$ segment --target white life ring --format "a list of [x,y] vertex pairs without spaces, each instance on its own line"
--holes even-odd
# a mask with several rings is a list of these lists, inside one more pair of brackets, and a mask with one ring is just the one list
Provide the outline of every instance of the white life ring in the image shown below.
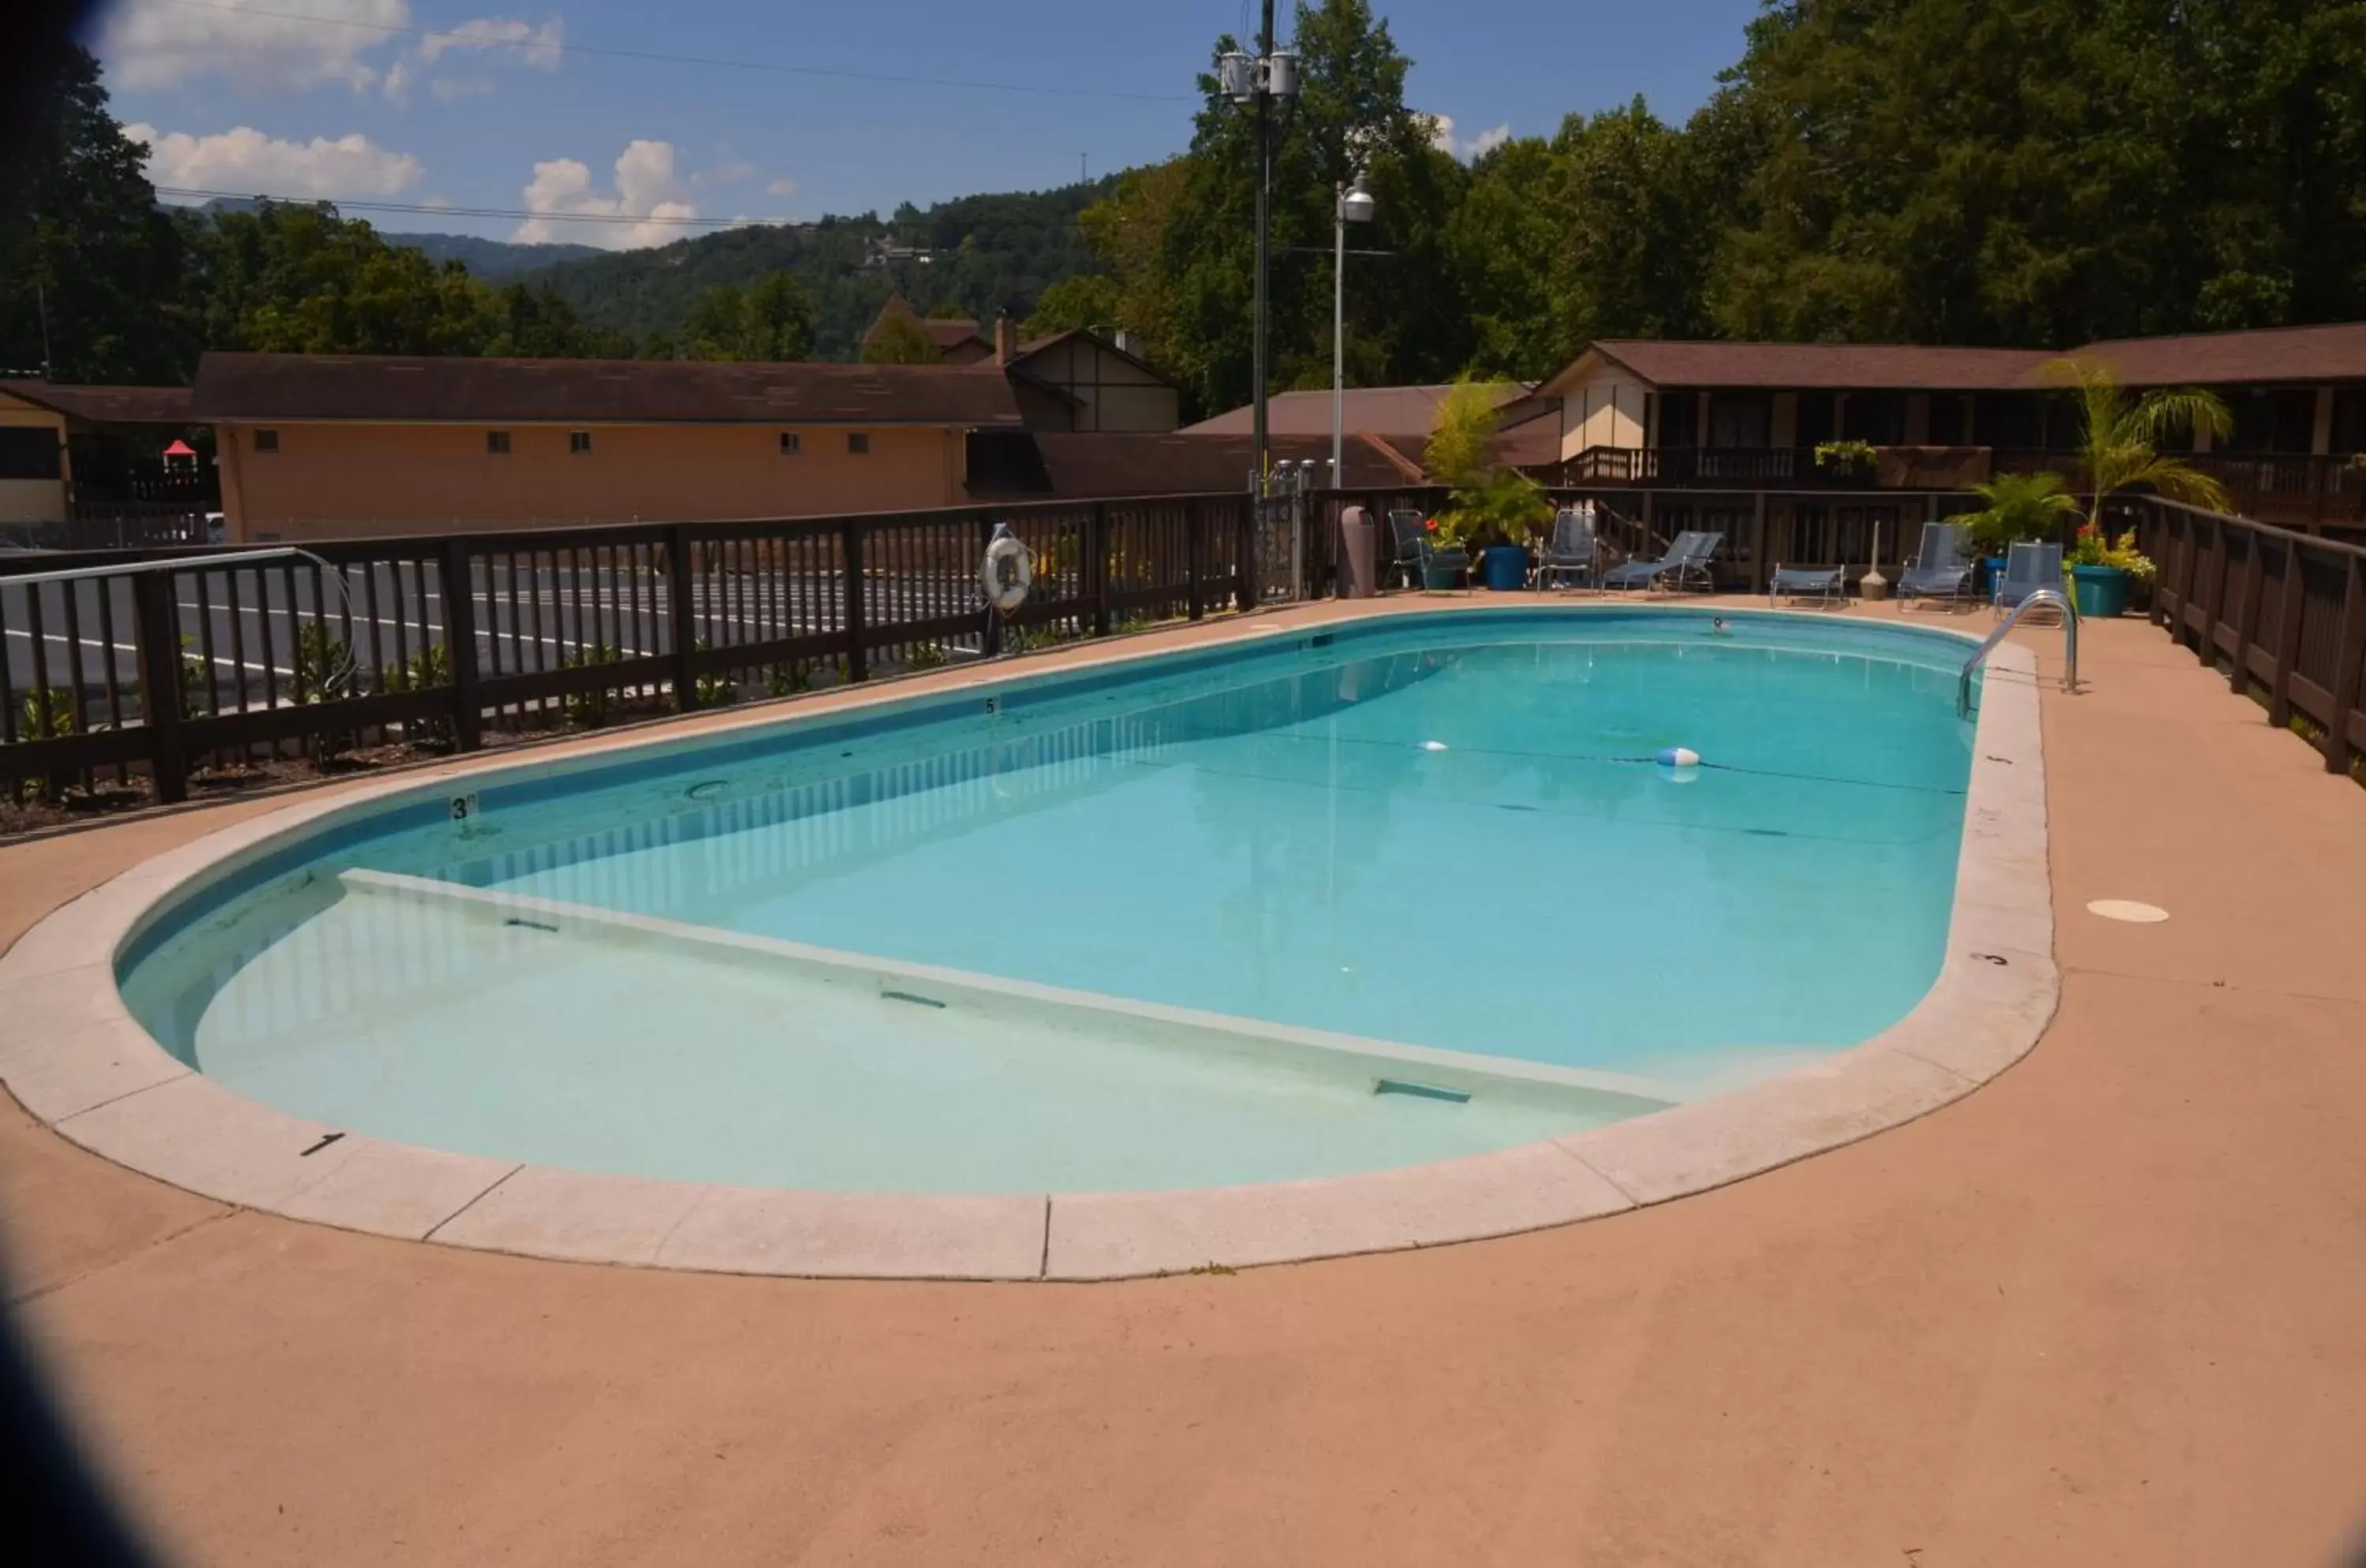
[[1031,554],[1021,540],[1005,528],[999,528],[986,548],[978,574],[980,586],[987,601],[997,611],[1008,615],[1025,604],[1032,582]]

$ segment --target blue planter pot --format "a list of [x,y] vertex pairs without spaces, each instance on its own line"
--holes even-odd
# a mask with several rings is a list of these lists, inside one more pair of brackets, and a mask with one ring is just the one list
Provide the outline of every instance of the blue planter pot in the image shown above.
[[1982,565],[1985,570],[1987,590],[1990,597],[1994,597],[1997,586],[2001,582],[2008,561],[2004,557],[1982,558]]
[[1530,554],[1525,546],[1490,546],[1484,552],[1483,569],[1486,584],[1491,591],[1501,592],[1518,591],[1526,586]]
[[2128,604],[2132,578],[2127,571],[2115,567],[2081,565],[2070,568],[2074,602],[2081,617],[2117,617],[2124,613]]

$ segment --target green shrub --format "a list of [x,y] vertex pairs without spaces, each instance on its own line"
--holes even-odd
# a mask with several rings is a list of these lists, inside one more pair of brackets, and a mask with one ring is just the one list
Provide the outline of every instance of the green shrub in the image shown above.
[[[621,688],[603,686],[569,695],[564,700],[564,711],[569,721],[583,728],[597,728],[608,722],[621,705]],[[589,668],[622,662],[621,649],[610,644],[588,645],[578,653],[563,660],[559,668],[567,670]]]

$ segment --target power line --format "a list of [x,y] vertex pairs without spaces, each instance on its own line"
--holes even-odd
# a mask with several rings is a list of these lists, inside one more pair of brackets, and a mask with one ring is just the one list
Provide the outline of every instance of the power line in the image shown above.
[[383,34],[442,39],[469,47],[552,50],[569,55],[708,67],[871,83],[1064,97],[1166,103],[1197,101],[1193,95],[1141,93],[1064,86],[1040,83],[1018,84],[877,73],[849,70],[549,42],[536,38],[498,39],[445,30],[372,23],[349,18],[305,15],[215,0],[163,0],[166,4],[268,18],[365,30]]
[[303,207],[325,204],[347,209],[454,217],[551,220],[555,221],[625,224],[659,224],[686,227],[727,228],[752,226],[794,226],[793,220],[752,217],[732,219],[560,212],[474,207],[445,206],[321,197],[292,197],[159,186],[152,188],[160,196],[191,198],[249,201]]

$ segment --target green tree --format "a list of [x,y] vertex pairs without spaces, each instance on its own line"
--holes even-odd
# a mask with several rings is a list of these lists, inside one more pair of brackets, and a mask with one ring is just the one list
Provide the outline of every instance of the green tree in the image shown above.
[[2050,377],[2078,392],[2080,418],[2079,446],[2089,504],[2088,523],[2101,529],[2104,499],[2119,491],[2143,487],[2169,499],[2224,513],[2232,507],[2220,482],[2178,457],[2161,454],[2159,445],[2204,430],[2220,438],[2231,432],[2232,418],[2225,403],[2210,391],[2191,388],[2150,389],[2138,398],[2128,394],[2108,366],[2089,357],[2066,357],[2049,365]]
[[941,355],[923,327],[912,317],[900,313],[888,315],[862,351],[862,361],[873,364],[928,364],[939,362]]
[[126,137],[109,111],[96,61],[84,49],[61,51],[59,74],[35,114],[33,135],[0,163],[0,369],[30,373],[45,364],[56,379],[104,382],[185,381],[197,347],[195,329],[180,307],[185,257],[181,232],[155,205],[155,194],[145,174],[146,149]]
[[1098,274],[1087,274],[1061,280],[1046,288],[1021,327],[1024,337],[1031,339],[1079,328],[1113,332],[1122,319],[1121,288],[1113,277]]
[[[1446,226],[1467,175],[1451,158],[1431,147],[1432,123],[1404,104],[1405,58],[1364,0],[1301,1],[1291,27],[1301,61],[1301,92],[1277,137],[1272,190],[1271,382],[1279,388],[1328,384],[1333,286],[1328,261],[1335,190],[1360,170],[1379,200],[1379,216],[1358,244],[1391,251],[1388,259],[1359,265],[1347,290],[1350,376],[1358,380],[1434,378],[1461,365],[1470,343]],[[1110,200],[1084,215],[1083,229],[1117,287],[1120,316],[1144,335],[1149,357],[1182,382],[1198,409],[1229,408],[1249,397],[1256,145],[1252,120],[1222,96],[1212,73],[1204,75],[1190,152],[1156,169],[1124,175]],[[1213,54],[1234,46],[1229,37],[1217,39]]]
[[513,283],[499,289],[495,297],[496,325],[482,352],[490,355],[533,357],[631,357],[633,345],[625,335],[585,327],[571,306],[547,282]]
[[715,285],[694,303],[684,331],[683,357],[709,360],[794,361],[810,357],[813,345],[813,314],[811,303],[798,279],[787,272],[775,270],[745,289],[730,284]]

